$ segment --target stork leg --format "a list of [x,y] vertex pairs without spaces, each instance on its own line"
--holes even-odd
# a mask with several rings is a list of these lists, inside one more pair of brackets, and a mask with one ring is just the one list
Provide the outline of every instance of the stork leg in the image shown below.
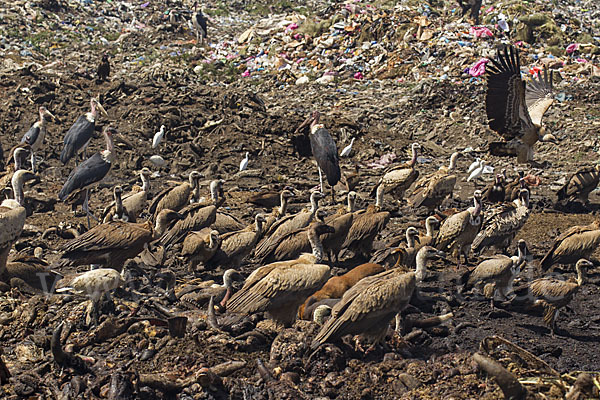
[[33,173],[36,173],[36,160],[35,155],[32,149],[31,154],[31,168]]
[[91,217],[97,222],[98,222],[98,218],[93,215],[89,210],[89,204],[88,206],[89,196],[89,189],[90,188],[86,189],[86,194],[84,202],[82,207],[86,213],[87,215],[88,229],[91,229],[91,224],[90,217]]
[[322,172],[320,167],[318,167],[319,177],[320,185],[320,189],[321,193],[324,193],[324,189],[323,180]]

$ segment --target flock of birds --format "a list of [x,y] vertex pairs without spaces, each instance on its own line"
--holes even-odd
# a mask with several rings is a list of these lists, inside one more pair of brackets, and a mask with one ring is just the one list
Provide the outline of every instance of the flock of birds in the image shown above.
[[[249,314],[265,312],[278,324],[289,327],[296,319],[313,319],[322,325],[312,347],[350,335],[361,335],[374,344],[384,339],[390,323],[410,302],[419,284],[428,278],[429,262],[453,256],[458,266],[469,262],[471,250],[479,254],[490,248],[498,250],[462,275],[460,291],[478,289],[492,302],[514,296],[513,281],[531,258],[524,240],[516,244],[517,254],[511,257],[507,251],[530,215],[530,191],[536,180],[521,173],[511,181],[503,170],[487,188],[473,192],[472,205],[464,209],[438,210],[453,193],[458,178],[456,167],[460,152],[453,153],[448,163],[430,175],[420,176],[417,159],[421,146],[414,142],[410,161],[387,169],[373,190],[375,202],[364,209],[356,210],[357,193],[347,192],[347,204],[330,214],[318,203],[326,198],[323,175],[332,189],[341,179],[339,157],[351,154],[353,141],[338,155],[336,144],[315,111],[298,129],[309,128],[308,136],[320,176],[320,189],[310,193],[310,207],[291,215],[287,206],[298,193],[289,186],[277,193],[278,203],[269,214],[260,213],[247,225],[221,208],[226,198],[223,179],[210,181],[208,197],[201,196],[202,173],[191,171],[186,181],[153,195],[150,169],[144,168],[138,173],[143,185],[124,195],[122,186],[114,186],[114,202],[104,209],[98,224],[92,227],[90,218],[97,219],[88,207],[90,189],[107,175],[115,159],[113,143],[114,127],[104,127],[106,149],[87,158],[72,169],[57,197],[62,201],[84,197],[83,206],[88,218],[88,230],[62,245],[59,258],[49,267],[41,258],[18,254],[8,262],[10,250],[20,236],[27,219],[24,185],[37,171],[35,152],[42,151],[47,121],[54,116],[44,107],[39,107],[40,118],[12,151],[14,163],[0,179],[3,187],[11,185],[13,196],[0,204],[0,276],[7,284],[18,278],[38,289],[87,294],[92,300],[96,319],[99,302],[112,290],[124,284],[126,270],[132,266],[161,266],[167,253],[184,260],[192,274],[200,269],[226,268],[223,286],[205,288],[212,305],[227,313]],[[491,64],[488,73],[487,111],[491,127],[506,140],[490,144],[491,152],[517,156],[519,162],[533,162],[534,142],[555,140],[541,125],[541,117],[552,102],[552,74],[545,73],[528,85],[521,79],[518,52],[509,46]],[[554,333],[558,311],[567,305],[585,281],[585,271],[594,265],[587,260],[600,243],[600,221],[587,226],[574,226],[561,234],[540,263],[544,272],[556,264],[575,265],[578,279],[538,278],[527,287],[533,301],[545,308],[544,319]],[[414,208],[424,207],[432,214],[424,220],[425,232],[409,226],[404,235],[393,237],[380,249],[373,249],[377,237],[388,224],[392,215],[383,208],[384,196],[389,196]],[[96,98],[92,98],[90,112],[78,118],[66,134],[60,160],[65,165],[85,150],[93,136],[98,112],[107,113]],[[599,180],[598,168],[585,168],[572,175],[559,193],[559,197],[585,200]],[[332,276],[331,266],[348,253],[368,261],[339,276]],[[240,289],[234,293],[232,280],[251,257],[259,266],[248,275]],[[468,173],[470,181],[486,171],[485,163],[477,159]],[[258,194],[249,200],[259,205],[273,204],[272,194]],[[60,273],[81,265],[92,265],[92,270],[74,275]],[[163,125],[153,138],[152,147],[158,147],[166,134]],[[250,160],[247,152],[238,169],[245,170]],[[31,170],[24,168],[30,158]]]

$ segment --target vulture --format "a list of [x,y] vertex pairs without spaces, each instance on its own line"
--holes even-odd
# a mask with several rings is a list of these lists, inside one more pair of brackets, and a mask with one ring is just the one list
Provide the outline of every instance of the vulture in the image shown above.
[[453,256],[456,257],[458,266],[461,265],[460,257],[461,253],[465,258],[465,262],[468,263],[468,257],[472,243],[481,228],[482,222],[482,216],[480,215],[482,210],[482,196],[481,191],[477,190],[474,193],[474,205],[466,210],[452,215],[445,219],[441,224],[438,235],[435,242],[435,247],[439,250],[447,252],[452,252]]
[[[183,288],[177,295],[178,299],[185,302],[190,303],[196,307],[200,308],[208,304],[211,297],[223,309],[233,293],[233,286],[232,281],[234,277],[239,275],[237,271],[233,269],[227,269],[223,274],[223,284],[221,285],[213,283],[209,286],[205,285],[189,285]],[[213,281],[203,282],[201,284],[206,284]]]
[[593,263],[585,259],[579,259],[576,264],[577,280],[573,282],[572,278],[566,281],[560,280],[554,277],[545,277],[534,280],[529,287],[531,293],[536,300],[535,303],[543,306],[545,310],[543,318],[545,323],[550,327],[552,336],[553,336],[556,328],[556,322],[560,309],[567,306],[579,289],[579,287],[585,283],[586,269],[593,267]]
[[347,334],[360,334],[376,343],[382,341],[385,337],[391,320],[408,305],[416,286],[415,272],[407,273],[397,268],[381,272],[375,275],[365,277],[345,292],[339,302],[334,305],[331,316],[321,328],[311,345],[313,349],[326,342],[330,342],[340,339]]
[[496,294],[500,294],[505,300],[512,289],[512,285],[515,278],[519,273],[526,257],[526,241],[520,240],[517,248],[519,255],[510,257],[503,255],[497,255],[481,262],[475,269],[468,273],[468,278],[467,282],[463,288],[464,291],[472,288],[485,286],[484,293],[485,296],[492,299],[492,307],[494,307],[494,302]]
[[100,62],[97,68],[97,76],[99,81],[106,81],[108,78],[110,74],[110,67],[109,56],[106,52],[105,54],[103,54]]
[[[483,192],[483,200],[490,203],[500,203],[504,202],[505,196],[505,177],[504,172],[500,174],[496,174],[495,179]],[[505,172],[505,170],[502,171]]]
[[196,271],[197,266],[200,264],[204,264],[212,258],[219,248],[221,243],[221,238],[218,231],[214,230],[211,228],[205,228],[197,232],[190,232],[184,239],[181,253],[183,257],[187,259],[189,263],[189,271],[191,272]]
[[414,264],[416,254],[415,245],[415,239],[418,237],[419,233],[417,229],[413,227],[408,227],[405,233],[406,241],[398,246],[394,247],[390,247],[386,246],[374,253],[370,260],[371,263],[380,264],[387,268],[401,266],[399,265],[413,266]]
[[438,250],[431,246],[422,246],[417,252],[415,258],[415,274],[417,282],[421,282],[426,278],[427,272],[427,265],[430,260],[445,258],[445,253]]
[[435,227],[439,226],[439,220],[434,216],[430,216],[425,219],[425,225],[426,231],[424,235],[419,235],[415,247],[418,251],[421,247],[434,244]]
[[424,206],[431,210],[437,208],[447,197],[452,195],[453,190],[456,183],[457,177],[455,174],[451,174],[454,170],[456,166],[456,161],[460,153],[455,151],[451,156],[449,167],[443,166],[436,172],[420,179],[416,182],[416,186],[408,200],[409,204],[413,207],[419,207]]
[[49,264],[45,261],[37,257],[19,253],[10,260],[6,265],[6,269],[4,275],[0,274],[0,279],[10,283],[10,279],[17,278],[23,280],[29,286],[38,291],[48,294],[53,293],[57,282],[63,277],[48,268]]
[[[127,213],[128,222],[136,222],[137,219],[146,208],[148,198],[149,196],[151,171],[145,167],[140,172],[140,178],[142,182],[141,188],[135,186],[130,193],[122,197],[122,204]],[[115,201],[105,208],[102,215],[102,219],[104,223],[111,221],[115,213],[116,208]]]
[[597,249],[600,244],[600,220],[596,219],[592,224],[584,226],[574,226],[570,228],[556,238],[551,248],[541,260],[541,268],[545,271],[555,264],[571,264],[575,263],[582,258],[589,258],[593,252]]
[[103,223],[107,223],[111,221],[135,222],[135,219],[130,221],[129,216],[128,210],[124,207],[122,199],[122,194],[123,190],[120,185],[116,185],[113,189],[114,195],[114,205],[113,212],[107,215],[103,219]]
[[262,233],[262,226],[265,220],[263,214],[256,214],[254,223],[239,231],[227,233],[221,236],[221,244],[211,259],[207,260],[207,265],[215,267],[218,266],[232,266],[238,269],[242,262],[251,252],[255,247]]
[[327,252],[329,261],[337,262],[339,253],[340,252],[345,241],[348,233],[352,225],[354,218],[355,201],[357,196],[356,192],[350,191],[347,197],[348,201],[346,210],[341,210],[337,213],[330,216],[325,219],[325,222],[335,230],[331,233],[326,233],[322,238],[323,245]]
[[377,190],[376,195],[376,200],[375,205],[370,205],[365,209],[354,212],[353,222],[341,248],[349,249],[356,254],[360,254],[367,259],[370,257],[374,240],[379,233],[383,230],[389,221],[390,217],[390,213],[385,211],[381,211],[383,203],[384,191],[384,186],[380,185]]
[[25,158],[29,152],[28,148],[31,148],[28,146],[18,146],[13,149],[12,153],[12,157],[14,161],[14,165],[9,165],[4,173],[0,177],[0,191],[2,191],[10,185],[14,172],[23,169],[23,164]]
[[524,225],[529,217],[530,212],[529,205],[529,189],[521,189],[520,195],[519,199],[509,203],[503,203],[484,213],[484,220],[480,231],[477,235],[472,244],[473,252],[479,253],[489,246],[493,246],[500,250],[504,251],[509,247],[517,233]]
[[419,175],[419,171],[415,167],[417,159],[417,150],[422,147],[417,143],[413,143],[411,146],[412,156],[411,160],[403,164],[388,169],[384,175],[379,181],[375,189],[371,192],[371,196],[376,195],[376,192],[380,186],[384,186],[385,193],[392,193],[397,199],[402,200],[404,196],[404,192],[416,181]]
[[149,211],[151,215],[156,216],[164,209],[168,209],[174,211],[178,211],[190,203],[193,190],[197,194],[199,194],[199,180],[202,176],[198,171],[192,171],[189,176],[189,182],[185,182],[172,188],[165,189],[155,196],[149,207]]
[[513,181],[506,184],[505,189],[505,196],[504,201],[514,201],[518,196],[520,190],[528,187],[525,179],[525,175],[523,171],[517,171],[517,177]]
[[181,217],[176,212],[169,210],[161,210],[153,227],[150,222],[138,223],[133,223],[118,221],[112,221],[108,223],[98,225],[65,244],[60,250],[62,254],[52,267],[56,269],[81,265],[98,264],[121,271],[126,260],[136,257],[150,242],[158,237],[168,226],[170,222]]
[[557,193],[558,201],[568,200],[571,201],[576,199],[587,205],[589,201],[588,196],[598,185],[600,181],[600,164],[598,164],[593,167],[588,167],[582,168],[568,178],[565,184]]
[[280,192],[277,195],[279,199],[279,206],[273,209],[270,215],[266,219],[265,223],[263,227],[263,233],[270,231],[271,228],[274,223],[286,215],[289,202],[289,198],[290,199],[296,196],[294,194],[291,190],[285,189]]
[[6,267],[6,264],[10,250],[15,241],[19,238],[24,226],[26,218],[26,210],[24,206],[24,194],[23,189],[24,181],[34,175],[30,171],[22,170],[18,170],[13,175],[11,181],[15,199],[9,199],[5,200],[0,203],[0,225],[3,229],[0,229],[0,275],[2,275]]
[[323,256],[323,248],[318,236],[311,236],[312,254],[305,253],[293,260],[276,262],[258,268],[249,275],[241,289],[233,295],[227,304],[227,310],[231,312],[247,314],[259,312],[267,312],[276,323],[289,327],[296,319],[298,308],[307,298],[324,284],[331,277],[329,266],[322,264]]
[[377,274],[384,271],[384,268],[380,265],[372,263],[365,263],[354,268],[342,275],[332,277],[326,282],[324,286],[307,298],[305,302],[300,306],[298,314],[299,318],[306,320],[311,319],[308,311],[311,306],[316,303],[326,299],[341,299],[344,293],[359,281],[365,277]]
[[554,101],[552,86],[552,71],[548,72],[546,68],[527,85],[521,78],[520,63],[518,50],[512,46],[505,46],[503,50],[499,50],[497,54],[497,60],[490,60],[486,67],[487,81],[486,110],[490,128],[503,138],[503,142],[492,142],[489,146],[490,153],[497,156],[517,156],[517,163],[527,163],[538,164],[533,161],[534,146],[537,141],[557,143],[555,137],[551,134],[546,134],[541,122],[544,114]]

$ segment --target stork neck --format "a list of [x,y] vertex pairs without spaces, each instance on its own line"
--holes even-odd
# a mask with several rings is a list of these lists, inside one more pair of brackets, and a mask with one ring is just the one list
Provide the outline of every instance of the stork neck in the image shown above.
[[383,185],[379,185],[376,192],[376,201],[375,206],[379,208],[382,208],[383,205],[384,189]]
[[323,255],[324,253],[322,244],[318,234],[314,227],[308,230],[308,238],[312,249],[312,253],[315,258],[315,263],[320,263],[323,259]]
[[105,159],[106,159],[110,162],[114,161],[113,160],[114,150],[114,144],[112,136],[112,134],[106,133],[105,132],[106,145],[106,149],[104,152]]
[[14,173],[12,178],[11,183],[15,199],[22,207],[24,204],[24,200],[23,181],[22,176],[16,173]]
[[87,114],[92,117],[92,122],[94,121],[97,116],[97,110],[96,105],[94,101],[90,101],[91,111]]

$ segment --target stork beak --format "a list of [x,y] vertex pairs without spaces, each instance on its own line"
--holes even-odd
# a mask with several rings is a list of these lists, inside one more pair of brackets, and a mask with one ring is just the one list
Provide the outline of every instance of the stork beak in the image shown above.
[[52,118],[53,121],[57,121],[57,119],[51,112],[46,109],[44,112],[44,115],[49,117]]
[[99,100],[96,104],[99,110],[106,116],[108,116],[108,114],[104,108],[100,103]]

